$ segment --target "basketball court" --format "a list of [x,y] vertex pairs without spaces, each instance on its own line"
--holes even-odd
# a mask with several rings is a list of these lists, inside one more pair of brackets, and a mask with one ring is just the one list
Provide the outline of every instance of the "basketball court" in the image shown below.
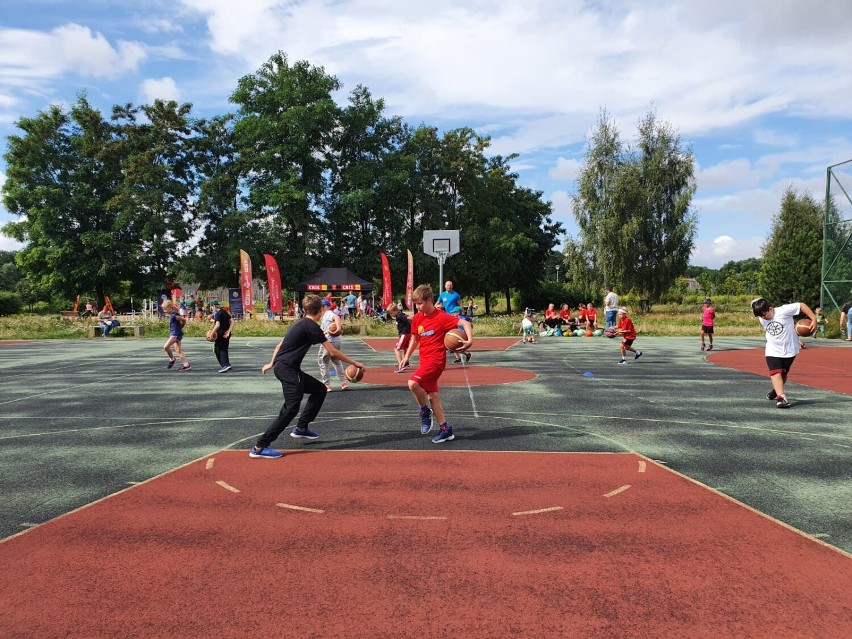
[[[764,396],[768,386],[759,338],[718,339],[716,352],[700,353],[697,339],[639,337],[643,358],[620,367],[616,339],[544,338],[534,346],[514,339],[478,340],[470,363],[448,366],[440,394],[457,439],[438,447],[422,434],[405,373],[394,374],[393,340],[344,339],[343,350],[369,366],[363,383],[330,393],[315,425],[322,438],[306,444],[283,435],[275,444],[286,453],[281,460],[250,459],[246,451],[281,407],[280,384],[258,372],[277,342],[271,339],[235,338],[231,346],[233,372],[220,376],[209,343],[187,339],[191,372],[167,371],[159,341],[129,339],[2,345],[0,472],[6,497],[0,507],[0,573],[0,625],[8,637],[239,637],[247,635],[306,637],[498,637],[521,636],[564,637],[656,636],[852,637],[852,504],[849,346],[815,341],[798,357],[790,381],[791,410],[778,410]],[[312,374],[317,368],[310,354],[302,367]]]

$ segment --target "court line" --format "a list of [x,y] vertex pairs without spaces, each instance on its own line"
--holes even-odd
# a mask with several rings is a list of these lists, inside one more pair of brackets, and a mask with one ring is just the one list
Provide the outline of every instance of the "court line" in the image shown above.
[[465,379],[467,386],[469,396],[473,410],[474,418],[480,419],[477,408],[475,399],[468,375],[466,363],[464,357],[461,362]]

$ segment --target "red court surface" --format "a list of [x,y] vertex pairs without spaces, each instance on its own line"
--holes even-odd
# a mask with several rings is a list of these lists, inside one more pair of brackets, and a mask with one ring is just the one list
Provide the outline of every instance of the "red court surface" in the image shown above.
[[310,638],[393,637],[509,638],[718,637],[838,639],[852,637],[852,573],[849,556],[792,530],[636,454],[325,451],[290,453],[280,460],[251,460],[245,451],[229,451],[203,459],[0,543],[0,626],[3,638],[104,637],[210,638],[277,637]]
[[[474,342],[471,348],[471,352],[480,351],[500,351],[505,350],[515,345],[523,345],[518,337],[475,337]],[[361,338],[361,341],[376,351],[393,351],[396,343],[396,338]]]
[[[806,348],[799,353],[790,371],[787,381],[815,388],[852,395],[852,349],[841,346]],[[759,349],[719,351],[707,355],[708,360],[719,365],[767,377],[767,389],[771,387],[763,348]]]

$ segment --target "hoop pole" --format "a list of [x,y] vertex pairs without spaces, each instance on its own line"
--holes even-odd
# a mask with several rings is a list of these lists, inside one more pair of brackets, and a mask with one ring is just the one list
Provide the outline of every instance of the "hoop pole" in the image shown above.
[[443,269],[446,259],[447,254],[443,252],[439,252],[437,256],[439,267],[439,277],[438,290],[440,291],[444,281],[443,274]]

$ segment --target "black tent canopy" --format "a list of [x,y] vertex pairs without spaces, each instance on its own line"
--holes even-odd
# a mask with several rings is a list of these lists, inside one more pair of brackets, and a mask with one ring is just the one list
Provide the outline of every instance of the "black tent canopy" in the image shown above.
[[295,292],[303,292],[318,293],[348,291],[352,290],[359,291],[373,291],[374,287],[373,283],[363,279],[345,268],[322,268],[303,282],[296,283]]

